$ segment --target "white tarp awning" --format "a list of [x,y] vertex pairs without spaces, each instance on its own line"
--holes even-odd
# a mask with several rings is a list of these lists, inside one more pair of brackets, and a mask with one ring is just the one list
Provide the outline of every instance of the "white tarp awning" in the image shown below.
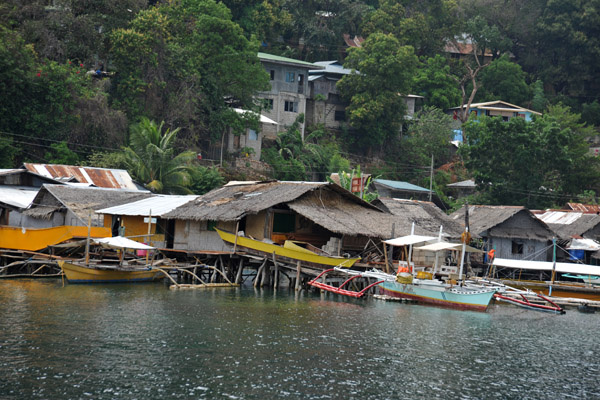
[[252,115],[259,116],[260,122],[263,123],[278,125],[279,124],[275,121],[261,114],[260,115],[254,112],[249,110],[245,110],[237,108],[233,108],[237,113],[242,114],[251,113]]
[[[431,251],[433,252],[450,250],[457,251],[462,251],[462,244],[460,243],[438,242],[414,248],[417,250]],[[483,251],[467,245],[465,248],[465,252],[471,252],[475,253],[476,252],[483,253]]]
[[117,249],[124,249],[147,250],[151,250],[155,249],[155,248],[142,243],[131,240],[120,236],[111,237],[92,239],[94,243],[99,244],[105,247]]
[[412,234],[414,235],[409,235],[392,239],[386,240],[385,239],[384,243],[394,246],[400,246],[413,245],[418,243],[422,243],[437,239],[436,237],[416,235]]
[[600,250],[600,243],[597,242],[592,239],[572,239],[571,243],[570,244],[567,248],[567,250],[576,250],[595,251]]
[[[553,268],[553,262],[519,260],[495,258],[492,264],[495,266],[509,268],[529,270],[540,270],[551,271]],[[556,265],[556,272],[565,273],[597,275],[600,275],[600,266],[596,266],[592,265],[571,263],[557,262]]]

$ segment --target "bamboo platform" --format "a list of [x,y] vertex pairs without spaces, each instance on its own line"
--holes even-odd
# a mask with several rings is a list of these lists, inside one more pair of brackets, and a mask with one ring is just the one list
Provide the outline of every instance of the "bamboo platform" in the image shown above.
[[203,283],[201,284],[174,284],[169,286],[169,289],[173,290],[182,289],[200,289],[217,288],[221,288],[225,287],[228,288],[235,287],[239,287],[239,284],[231,283]]

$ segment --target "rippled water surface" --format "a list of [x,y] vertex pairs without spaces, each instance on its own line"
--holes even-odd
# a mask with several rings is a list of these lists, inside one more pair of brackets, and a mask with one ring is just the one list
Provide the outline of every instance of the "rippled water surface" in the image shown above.
[[121,399],[195,398],[252,399],[276,398],[305,399],[455,399],[515,399],[600,398],[600,314],[581,314],[573,310],[564,315],[552,315],[500,305],[491,307],[486,314],[372,300],[341,299],[333,295],[312,295],[256,290],[250,288],[185,291],[170,291],[162,284],[114,285],[61,285],[60,281],[0,281],[0,399]]

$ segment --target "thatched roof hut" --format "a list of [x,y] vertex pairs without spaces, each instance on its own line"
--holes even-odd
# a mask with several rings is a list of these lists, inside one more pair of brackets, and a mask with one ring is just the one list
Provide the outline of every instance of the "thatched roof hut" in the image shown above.
[[437,236],[441,225],[443,228],[443,236],[452,240],[457,240],[461,235],[464,229],[462,223],[451,218],[432,202],[392,198],[380,198],[371,203],[386,212],[394,215],[395,229],[395,236],[404,236],[410,234],[413,222],[415,225],[415,234],[430,236]]
[[[470,231],[481,236],[484,240],[485,249],[496,249],[496,258],[527,259],[541,261],[547,261],[549,256],[548,244],[555,234],[545,223],[535,217],[532,212],[521,206],[487,206],[476,205],[468,207]],[[452,218],[458,221],[465,221],[465,207],[451,214]]]
[[[139,200],[153,196],[152,192],[144,192],[136,190],[111,189],[91,187],[81,187],[65,185],[44,185],[40,190],[34,199],[31,206],[23,213],[25,216],[37,219],[52,220],[54,213],[65,213],[62,224],[71,225],[86,225],[90,212],[94,215],[94,211],[111,206],[115,206]],[[71,220],[66,217],[67,213],[72,216]],[[103,225],[99,221],[92,225]]]
[[[544,240],[549,240],[554,236],[554,232],[543,222],[536,218],[531,211],[521,206],[494,206],[472,205],[468,207],[469,213],[469,226],[471,232],[484,237],[492,237]],[[451,218],[461,222],[465,220],[465,209],[464,207],[451,214]]]
[[231,182],[223,187],[214,190],[164,215],[164,219],[207,221],[238,221],[249,215],[255,215],[262,211],[278,206],[285,206],[318,225],[334,233],[352,236],[364,236],[388,238],[391,232],[390,216],[337,185],[332,183],[312,182],[291,182],[267,181],[265,182]]

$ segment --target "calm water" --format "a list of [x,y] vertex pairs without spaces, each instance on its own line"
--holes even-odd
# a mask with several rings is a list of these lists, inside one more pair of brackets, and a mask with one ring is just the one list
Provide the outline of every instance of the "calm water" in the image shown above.
[[340,299],[333,295],[305,295],[248,289],[224,289],[205,291],[171,291],[161,284],[117,285],[61,285],[60,281],[0,281],[0,399],[148,399],[169,398],[254,399],[275,398],[306,399],[433,399],[517,399],[600,398],[600,315],[581,314],[574,310],[562,316],[522,310],[503,305],[494,306],[486,313],[456,311],[424,306],[368,300]]

